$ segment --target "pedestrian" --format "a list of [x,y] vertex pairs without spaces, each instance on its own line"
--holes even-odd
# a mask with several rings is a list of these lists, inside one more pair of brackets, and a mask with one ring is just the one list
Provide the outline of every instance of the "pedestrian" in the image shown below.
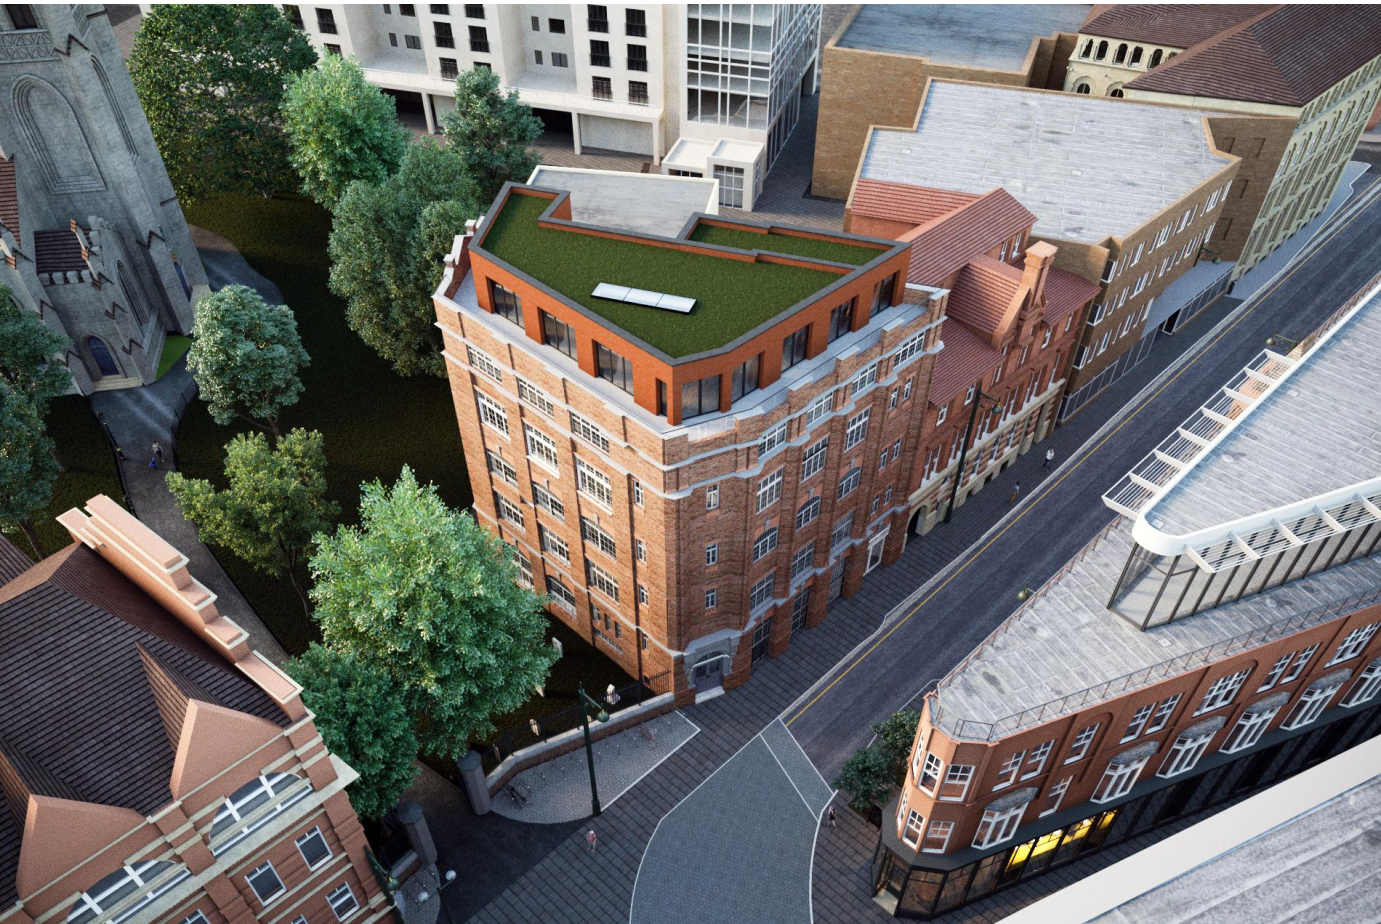
[[1009,506],[1016,502],[1021,492],[1021,485],[1019,481],[1014,483],[1014,484],[1008,500]]
[[1053,448],[1048,448],[1045,454],[1044,463],[1044,468],[1048,471],[1051,467],[1056,454]]
[[586,839],[590,852],[594,852],[597,845],[597,839],[596,832],[592,829],[586,834]]
[[837,828],[836,815],[836,810],[832,805],[828,811],[828,823],[831,828]]
[[152,450],[161,463],[164,459],[163,449],[159,441],[155,440],[152,444]]

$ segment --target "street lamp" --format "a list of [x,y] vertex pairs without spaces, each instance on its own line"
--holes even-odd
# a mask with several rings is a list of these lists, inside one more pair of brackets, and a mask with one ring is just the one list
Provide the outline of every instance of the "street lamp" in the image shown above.
[[950,500],[943,520],[945,524],[950,523],[960,483],[963,475],[966,457],[979,408],[984,400],[993,402],[991,412],[995,417],[1000,414],[1002,406],[1001,400],[976,389],[970,417],[967,423],[957,465],[955,471]]
[[1017,599],[1022,602],[1027,601],[1033,594],[1033,592],[1029,585],[1024,587],[1017,595]]
[[589,723],[590,709],[595,710],[595,718],[602,723],[609,721],[609,715],[602,705],[587,695],[583,688],[583,681],[578,686],[578,698],[581,711],[585,745],[590,779],[593,816],[599,816],[602,811],[598,795]]
[[1279,333],[1274,333],[1266,339],[1265,344],[1269,347],[1273,347],[1277,345],[1278,341],[1284,341],[1289,343],[1291,350],[1299,345],[1300,341],[1277,334]]

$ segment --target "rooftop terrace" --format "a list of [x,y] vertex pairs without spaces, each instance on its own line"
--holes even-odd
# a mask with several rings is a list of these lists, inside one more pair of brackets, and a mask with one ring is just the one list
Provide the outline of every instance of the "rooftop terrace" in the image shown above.
[[1039,217],[1033,231],[1042,237],[1091,243],[1131,233],[1233,162],[1233,157],[1214,153],[1204,123],[1205,113],[1126,100],[932,80],[915,129],[875,129],[859,177],[980,195],[1001,186]]
[[[704,242],[745,253],[723,241],[758,244],[756,248],[820,260],[827,254],[846,258],[849,265],[814,268],[762,260],[747,261],[717,256],[710,252],[663,246],[649,241],[619,240],[538,221],[553,204],[552,198],[515,191],[487,221],[479,248],[668,356],[678,358],[722,347],[848,276],[870,249],[876,259],[893,252],[885,241],[866,248],[863,239],[840,235],[837,241],[809,241],[777,230],[764,234],[734,229],[705,229],[701,233],[716,239]],[[602,282],[696,299],[694,311],[683,315],[594,297],[591,293]]]
[[1034,38],[1060,31],[1077,33],[1092,5],[1056,4],[973,5],[947,4],[865,4],[837,43],[837,47],[921,57],[940,64],[1020,71]]

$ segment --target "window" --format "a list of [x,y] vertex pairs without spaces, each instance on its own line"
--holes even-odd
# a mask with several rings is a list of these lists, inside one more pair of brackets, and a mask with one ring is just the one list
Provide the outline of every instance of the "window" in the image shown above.
[[717,588],[711,588],[705,591],[705,608],[708,610],[716,608],[717,604]]
[[1326,666],[1334,665],[1358,656],[1375,635],[1381,626],[1381,622],[1376,622],[1350,631]]
[[760,534],[753,544],[752,559],[755,563],[772,551],[777,547],[779,530],[775,527],[771,527]]
[[487,36],[487,29],[484,27],[470,25],[468,29],[470,50],[473,52],[486,53],[490,51],[490,48]]
[[787,440],[787,423],[784,421],[766,432],[759,440],[758,453],[760,458],[769,454],[779,447],[785,444]]
[[266,906],[287,890],[271,862],[266,862],[246,875],[246,880],[262,904]]
[[615,539],[593,521],[581,515],[580,522],[581,526],[582,538],[601,552],[611,558],[617,559]]
[[1360,705],[1373,699],[1381,688],[1381,657],[1372,661],[1359,677],[1350,694],[1342,704],[1349,707]]
[[466,4],[464,7],[464,15],[468,18],[481,19],[485,19],[485,12],[483,4]]
[[643,487],[639,481],[633,479],[632,483],[633,497],[633,501],[636,506],[644,506],[644,491]]
[[538,526],[539,544],[543,552],[554,555],[563,562],[569,564],[570,559],[568,543],[561,537],[540,525]]
[[751,589],[749,603],[750,612],[756,612],[768,605],[773,600],[775,584],[775,571],[756,583]]
[[548,18],[548,31],[553,34],[566,34],[564,19]]
[[533,482],[532,489],[535,506],[548,512],[559,520],[564,520],[564,505],[558,498],[543,487]]
[[590,587],[599,591],[613,601],[618,603],[619,597],[619,590],[617,582],[606,572],[602,568],[587,560],[586,564],[587,582]]
[[609,449],[609,441],[603,430],[574,412],[570,412],[571,432],[577,437],[606,453]]
[[906,823],[900,836],[903,841],[914,849],[918,846],[924,827],[924,817],[914,809],[909,809],[907,816]]
[[708,486],[706,494],[706,509],[710,510],[717,509],[720,503],[720,488],[718,484]]
[[[298,5],[284,5],[283,10],[284,14],[292,23],[295,29],[302,30],[305,28],[300,6]],[[33,28],[37,28],[36,24],[29,26],[21,26],[18,21],[14,12],[16,6],[11,6],[11,19],[15,20],[14,29]],[[21,7],[24,9],[32,15],[28,7]]]
[[791,628],[793,632],[804,628],[809,614],[810,594],[810,587],[804,588],[793,600]]
[[[495,282],[490,281],[490,295],[493,312],[505,318],[519,327],[523,326],[521,301],[518,295]],[[439,28],[443,24],[437,24]]]
[[1102,803],[1121,797],[1131,790],[1153,751],[1147,746],[1153,743],[1148,742],[1137,746],[1113,758],[1109,763],[1092,796],[1091,801]]
[[609,27],[607,6],[601,5],[588,5],[587,10],[587,25],[588,31],[596,33],[609,33]]
[[975,767],[971,765],[951,764],[946,774],[939,790],[938,797],[941,801],[963,801],[966,797],[975,772]]
[[927,331],[922,331],[909,338],[894,354],[893,370],[897,369],[921,353],[924,348],[924,342]]
[[1139,707],[1133,715],[1121,741],[1126,742],[1138,737],[1149,719],[1156,705],[1154,702]]
[[517,483],[517,474],[515,469],[504,459],[486,448],[485,452],[488,471],[505,482],[516,487]]
[[331,858],[332,854],[325,840],[319,826],[296,840],[296,845],[308,868],[313,870]]
[[559,459],[555,442],[547,435],[524,423],[523,427],[525,436],[526,447],[529,458],[549,468],[555,475],[559,470]]
[[280,812],[304,798],[311,792],[310,784],[293,774],[280,772],[260,776],[234,792],[218,810],[213,821],[211,835],[213,855],[218,855],[273,820]]
[[646,82],[636,81],[629,81],[628,86],[628,100],[630,104],[645,106],[649,104],[648,85]]
[[977,848],[986,848],[1002,843],[1014,836],[1027,804],[1023,802],[1014,806],[1001,808],[991,807],[984,811],[972,845]]
[[520,529],[524,529],[524,518],[520,508],[507,498],[495,491],[493,495],[498,519],[512,523]]
[[1080,730],[1072,741],[1069,756],[1064,760],[1065,765],[1082,759],[1087,753],[1096,735],[1101,723],[1095,723]]
[[742,208],[744,204],[744,172],[742,168],[719,165],[714,165],[713,178],[718,181],[720,186],[719,205],[735,208]]
[[1055,742],[1051,739],[1039,745],[1032,750],[1026,762],[1021,778],[1026,779],[1039,775],[1042,771]]
[[1162,701],[1156,711],[1150,726],[1144,730],[1148,733],[1158,731],[1168,723],[1182,697],[1183,693],[1176,693]]
[[554,404],[545,394],[526,381],[515,376],[519,400],[537,409],[549,417],[554,416]]
[[608,476],[587,464],[582,459],[576,459],[577,473],[577,486],[579,491],[589,496],[607,508],[612,509],[612,488]]
[[634,37],[643,37],[647,36],[646,15],[645,10],[635,9],[626,9],[625,14],[625,27],[626,35]]
[[909,378],[904,382],[902,397],[901,399],[903,403],[907,402],[911,396],[913,384],[913,378]]
[[1279,710],[1289,698],[1288,693],[1282,692],[1266,698],[1250,705],[1245,710],[1221,747],[1221,752],[1232,753],[1248,748],[1256,744]]
[[[191,876],[185,867],[156,887],[149,884],[175,870],[175,864],[165,860],[145,860],[126,865],[100,880],[79,896],[66,920],[67,924],[84,924],[110,912],[115,907],[133,899],[120,913],[111,919],[116,924],[130,919]],[[205,917],[198,912],[185,920],[205,922]]]
[[1330,677],[1316,682],[1306,688],[1282,724],[1283,729],[1295,729],[1311,723],[1320,715],[1345,678],[1334,679]]
[[1320,646],[1316,643],[1307,647],[1298,654],[1290,668],[1281,679],[1280,684],[1288,683],[1298,678],[1311,658],[1317,651]]
[[576,602],[573,593],[565,586],[560,577],[548,574],[546,578],[546,588],[548,594],[556,604],[572,615],[576,613]]
[[318,24],[318,30],[323,33],[330,34],[337,34],[338,30],[336,24],[333,11],[328,9],[317,8],[316,12]]
[[815,542],[813,541],[796,552],[792,559],[790,580],[794,582],[812,569],[815,551]]
[[851,512],[836,522],[831,533],[831,550],[843,543],[847,541],[851,538],[854,516]]
[[441,79],[455,79],[458,75],[458,66],[456,58],[439,58],[440,68]]
[[1178,736],[1171,748],[1169,754],[1157,775],[1164,778],[1175,776],[1187,772],[1193,768],[1201,758],[1219,725],[1215,725],[1210,731],[1192,729]]
[[809,499],[798,509],[795,520],[795,529],[800,530],[816,519],[819,515],[821,507],[821,499],[818,495]]
[[954,828],[954,823],[946,821],[932,821],[925,836],[925,840],[921,848],[922,852],[937,853],[943,853]]
[[475,393],[482,423],[492,428],[507,437],[510,433],[505,410],[497,402],[484,393],[477,390]]
[[867,437],[871,408],[865,408],[862,412],[849,419],[846,430],[844,451],[846,451],[857,445]]
[[628,70],[633,71],[646,72],[648,69],[648,60],[645,46],[629,44],[627,47],[628,56],[626,62]]
[[468,361],[472,367],[478,370],[496,382],[503,383],[503,373],[501,367],[487,354],[467,344],[466,348]]
[[359,905],[348,883],[344,883],[327,895],[327,900],[338,921],[344,921],[358,911]]
[[1043,817],[1057,812],[1072,781],[1073,777],[1067,777],[1053,786],[1047,794],[1044,806],[1038,816]]
[[814,400],[807,408],[803,417],[803,426],[807,428],[830,413],[833,403],[833,393],[827,393]]
[[434,39],[435,45],[439,48],[455,48],[455,43],[451,24],[446,22],[434,22]]
[[328,54],[333,55],[338,57],[342,56],[342,47],[338,44],[326,43],[324,46]]
[[801,480],[807,480],[824,469],[829,439],[826,437],[806,449],[802,456]]
[[1015,752],[1008,757],[999,768],[996,782],[992,789],[996,790],[1010,785],[1016,780],[1017,774],[1026,756],[1026,751],[1024,749]]
[[837,491],[837,499],[842,499],[858,488],[861,481],[861,468],[855,466],[843,477],[839,483]]
[[806,359],[809,339],[809,326],[800,329],[784,338],[783,344],[781,368],[783,372]]
[[757,489],[756,502],[756,512],[761,513],[781,498],[783,479],[783,473],[780,469],[760,479]]
[[1219,678],[1213,682],[1195,714],[1201,714],[1225,706],[1232,702],[1249,673],[1247,669],[1233,674]]
[[731,375],[731,402],[738,400],[751,391],[756,390],[759,386],[760,357],[756,355],[747,361],[734,368]]
[[693,382],[683,383],[681,387],[682,420],[704,414],[718,412],[720,408],[720,397],[721,375],[712,375]]
[[537,65],[543,65],[543,52],[540,50],[534,50],[534,63]]
[[929,794],[934,795],[944,768],[944,762],[933,753],[927,753],[925,757],[921,773],[917,781],[917,785]]
[[[611,58],[609,42],[602,40],[590,40],[590,65],[597,67],[611,67]],[[599,97],[607,99],[612,98],[609,78],[596,78],[596,86],[602,79],[610,95]]]
[[875,384],[877,380],[878,363],[874,363],[860,373],[850,382],[849,391],[850,401],[862,390]]
[[553,67],[565,68],[569,66],[568,55],[560,52],[551,52],[551,62]]
[[573,359],[578,359],[576,341],[573,329],[569,325],[544,312],[541,315],[543,334],[543,342]]
[[717,564],[719,559],[718,543],[710,543],[705,546],[705,562],[706,566],[711,566]]
[[851,331],[853,320],[854,301],[850,300],[832,310],[829,323],[829,342],[833,342]]
[[1271,688],[1277,682],[1292,659],[1294,652],[1290,652],[1280,657],[1276,662],[1258,687],[1256,692],[1262,692]]
[[399,4],[399,13],[401,16],[414,17],[416,16],[415,5],[411,4]]

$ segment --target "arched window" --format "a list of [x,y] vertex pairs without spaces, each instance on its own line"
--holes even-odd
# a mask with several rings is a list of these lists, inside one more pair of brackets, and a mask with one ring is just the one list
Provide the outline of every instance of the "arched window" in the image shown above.
[[1114,62],[1116,64],[1124,64],[1127,59],[1129,47],[1126,43],[1122,43],[1118,47],[1115,53]]
[[1162,62],[1163,52],[1161,49],[1157,49],[1152,52],[1149,63],[1149,68],[1155,68]]
[[13,110],[18,114],[20,128],[51,192],[60,194],[104,190],[105,186],[82,126],[68,101],[50,84],[35,77],[27,75],[15,82],[12,91]]
[[120,375],[120,371],[107,344],[99,338],[94,336],[88,336],[85,341],[89,353],[96,365],[100,377]]
[[276,815],[307,796],[313,790],[307,781],[293,774],[279,772],[262,775],[234,792],[219,809],[213,821],[210,835],[212,855],[219,855],[274,819]]
[[117,280],[126,302],[127,309],[132,313],[141,328],[147,319],[147,314],[141,298],[137,298],[137,280],[131,280],[125,266],[122,262],[117,261]]
[[1108,52],[1109,43],[1105,40],[1099,42],[1095,58],[1099,61],[1105,60]]
[[1087,59],[1092,55],[1094,44],[1093,39],[1087,39],[1080,53],[1080,58]]
[[1079,80],[1074,87],[1074,93],[1082,95],[1087,95],[1091,93],[1091,86],[1089,80]]
[[126,148],[131,155],[137,157],[138,153],[124,111],[115,98],[112,85],[103,66],[98,58],[94,57],[90,60],[107,102],[111,109]]
[[1109,88],[1108,92],[1108,96],[1114,98],[1124,98],[1124,92],[1121,84],[1117,84]]
[[[110,924],[118,924],[131,918],[191,875],[184,867],[179,874],[163,878],[176,867],[171,861],[146,861],[127,865],[105,877],[79,896],[67,919],[68,924],[86,924],[99,918],[131,899],[118,913],[109,919]],[[153,886],[154,880],[163,880]]]
[[1137,46],[1133,49],[1129,63],[1130,66],[1138,66],[1142,62],[1144,50],[1141,46]]

